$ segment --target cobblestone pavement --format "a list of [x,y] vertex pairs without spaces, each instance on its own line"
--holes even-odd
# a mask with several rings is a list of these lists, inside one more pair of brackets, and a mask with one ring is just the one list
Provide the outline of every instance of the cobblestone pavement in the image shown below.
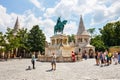
[[104,67],[96,66],[95,65],[95,60],[93,59],[84,60],[79,62],[71,63],[57,63],[57,67],[56,71],[50,71],[51,67],[51,64],[48,62],[36,62],[36,69],[29,70],[25,70],[29,67],[27,66],[31,66],[32,68],[31,61],[30,59],[26,59],[18,60],[20,59],[15,59],[13,60],[9,60],[6,62],[7,61],[1,62],[0,63],[0,80],[120,80],[120,64],[116,65],[112,64],[109,66]]

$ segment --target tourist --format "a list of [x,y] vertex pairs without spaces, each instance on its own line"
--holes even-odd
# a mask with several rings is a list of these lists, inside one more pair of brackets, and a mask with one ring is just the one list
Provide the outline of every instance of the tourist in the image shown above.
[[82,54],[83,54],[83,57],[86,61],[87,59],[87,53],[85,49]]
[[106,51],[102,54],[103,62],[103,63],[105,67],[107,62]]
[[116,66],[118,62],[118,53],[115,51],[113,55],[113,58],[114,60]]
[[106,58],[105,56],[106,60],[106,65],[109,66],[109,60],[108,51],[106,51]]
[[52,53],[52,59],[51,63],[52,67],[52,70],[56,70],[56,57],[55,53]]
[[72,50],[72,61],[75,62],[75,54]]
[[85,60],[87,60],[88,56],[86,50],[85,53]]
[[22,56],[19,56],[19,59],[22,59]]
[[102,52],[100,52],[100,57],[101,63],[101,67],[103,67],[104,61],[104,53]]
[[78,56],[78,60],[81,61],[82,61],[82,55],[79,51]]
[[120,50],[118,53],[118,62],[120,65]]
[[110,65],[112,63],[112,59],[111,59],[113,55],[112,54],[110,51],[108,54],[109,61],[108,61]]
[[5,53],[4,57],[7,62],[8,59],[8,55],[9,54]]
[[98,58],[99,60],[98,55],[98,50],[95,54],[96,65],[98,66],[99,65],[99,61]]
[[105,51],[104,54],[104,61],[105,67],[107,64],[107,53],[109,52]]
[[35,53],[33,53],[32,56],[31,63],[32,61],[33,69],[35,69]]
[[99,65],[100,63],[100,52],[98,52],[98,57],[97,55],[98,63]]

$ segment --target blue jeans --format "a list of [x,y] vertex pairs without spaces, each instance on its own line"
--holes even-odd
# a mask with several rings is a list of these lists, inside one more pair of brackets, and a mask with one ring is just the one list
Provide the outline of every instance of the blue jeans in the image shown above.
[[120,55],[118,55],[118,61],[120,64]]

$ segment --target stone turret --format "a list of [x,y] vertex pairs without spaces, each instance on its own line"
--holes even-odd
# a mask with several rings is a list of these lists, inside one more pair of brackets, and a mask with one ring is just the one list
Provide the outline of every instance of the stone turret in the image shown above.
[[15,35],[20,28],[20,26],[19,22],[18,17],[17,17],[14,27],[14,33]]
[[83,16],[80,16],[80,20],[77,33],[75,37],[75,44],[76,48],[75,46],[75,52],[80,53],[78,52],[83,53],[85,51],[87,51],[87,53],[89,57],[93,57],[93,52],[95,51],[95,47],[91,45],[90,44],[90,35],[85,28],[84,23],[82,17]]
[[85,27],[83,21],[82,16],[81,14],[79,25],[77,33],[77,35],[81,35],[82,32],[85,31]]
[[80,20],[77,33],[75,38],[76,40],[76,44],[81,46],[85,46],[87,44],[90,37],[90,34],[86,31],[88,30],[85,30],[84,22],[83,21],[82,16],[80,16]]

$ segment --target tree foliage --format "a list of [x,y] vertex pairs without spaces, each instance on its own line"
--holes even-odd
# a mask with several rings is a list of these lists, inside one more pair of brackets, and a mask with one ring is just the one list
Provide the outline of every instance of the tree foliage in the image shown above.
[[28,39],[27,43],[30,49],[30,51],[31,51],[34,52],[32,51],[38,52],[39,51],[43,52],[45,49],[45,38],[46,40],[45,36],[42,31],[39,27],[40,26],[36,25],[35,26],[34,25],[32,29],[31,29],[29,34],[28,35]]
[[95,37],[91,39],[91,43],[94,47],[95,45],[95,50],[98,51],[103,51],[108,48],[104,45],[104,43],[101,38],[101,35],[98,35],[96,36]]
[[0,32],[0,52],[3,52],[4,51],[4,47],[3,49],[5,42],[4,36],[2,32]]
[[14,30],[9,28],[7,28],[7,31],[5,35],[5,42],[6,40],[5,47],[6,52],[7,51],[14,50],[14,49],[19,47],[19,41],[17,37],[15,37],[14,33],[13,35]]
[[[14,29],[7,28],[7,32],[3,35],[2,31],[1,33],[0,31],[0,46],[5,47],[2,49],[1,47],[0,52],[4,51],[3,50],[7,53],[10,51],[11,53],[15,53],[16,57],[17,56],[23,55],[24,58],[25,56],[24,52],[29,53],[29,51],[30,51],[34,52],[33,51],[37,52],[39,51],[44,52],[45,48],[44,50],[45,46],[45,39],[46,39],[44,34],[41,29],[40,30],[38,25],[34,26],[33,27],[28,33],[26,28],[25,30],[24,28],[19,30],[14,34]],[[16,53],[17,50],[17,55]]]
[[104,29],[100,29],[100,32],[102,36],[101,36],[103,41],[105,44],[106,45],[109,47],[112,46],[119,46],[120,44],[120,21],[116,21],[118,22],[111,23],[107,23],[103,28]]
[[72,35],[68,35],[68,41],[69,43],[73,41],[74,43],[75,41],[75,35],[73,33]]
[[27,45],[27,40],[28,36],[27,29],[23,29],[25,28],[21,29],[20,29],[17,34],[16,36],[19,40],[19,48],[28,50]]
[[87,30],[91,35],[92,38],[95,31],[95,28],[90,28]]

